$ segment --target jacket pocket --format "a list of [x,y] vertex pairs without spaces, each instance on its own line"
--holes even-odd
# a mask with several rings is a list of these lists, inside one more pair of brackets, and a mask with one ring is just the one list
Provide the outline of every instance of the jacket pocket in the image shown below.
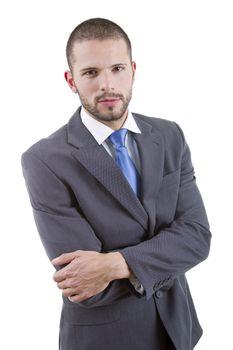
[[71,305],[63,304],[62,313],[62,317],[64,317],[64,320],[70,324],[77,325],[97,325],[115,322],[120,319],[120,311],[116,305],[105,306],[101,307],[87,308],[82,307],[77,304]]

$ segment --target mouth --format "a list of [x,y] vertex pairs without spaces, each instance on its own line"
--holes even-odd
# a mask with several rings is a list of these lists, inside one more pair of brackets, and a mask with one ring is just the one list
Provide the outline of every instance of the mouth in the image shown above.
[[99,100],[98,99],[98,103],[100,103],[104,105],[114,105],[118,103],[121,99],[119,98],[104,98]]

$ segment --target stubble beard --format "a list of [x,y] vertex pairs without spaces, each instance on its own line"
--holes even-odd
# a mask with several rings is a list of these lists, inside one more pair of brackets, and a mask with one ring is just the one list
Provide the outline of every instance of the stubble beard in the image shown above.
[[[78,92],[79,97],[82,104],[85,109],[98,120],[100,121],[107,122],[120,120],[125,113],[131,100],[132,96],[132,87],[125,98],[122,94],[117,94],[111,93],[107,94],[103,94],[95,98],[95,102],[91,104],[87,99]],[[116,98],[120,98],[122,102],[122,107],[118,110],[117,111],[115,106],[108,106],[105,113],[101,113],[98,107],[98,101],[101,99],[108,98],[112,98],[110,97]]]

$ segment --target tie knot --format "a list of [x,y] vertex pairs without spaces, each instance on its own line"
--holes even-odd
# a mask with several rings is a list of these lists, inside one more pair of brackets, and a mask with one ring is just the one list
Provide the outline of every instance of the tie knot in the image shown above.
[[116,148],[124,147],[125,145],[125,140],[127,132],[127,129],[122,128],[112,133],[109,137],[109,139]]

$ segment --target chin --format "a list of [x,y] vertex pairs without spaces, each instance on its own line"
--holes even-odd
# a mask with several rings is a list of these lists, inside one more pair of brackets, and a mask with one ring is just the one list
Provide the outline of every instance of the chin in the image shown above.
[[122,114],[122,112],[117,113],[115,112],[116,113],[111,113],[111,112],[108,114],[109,113],[103,114],[100,113],[99,118],[106,121],[116,121],[122,118],[125,112],[125,110]]

